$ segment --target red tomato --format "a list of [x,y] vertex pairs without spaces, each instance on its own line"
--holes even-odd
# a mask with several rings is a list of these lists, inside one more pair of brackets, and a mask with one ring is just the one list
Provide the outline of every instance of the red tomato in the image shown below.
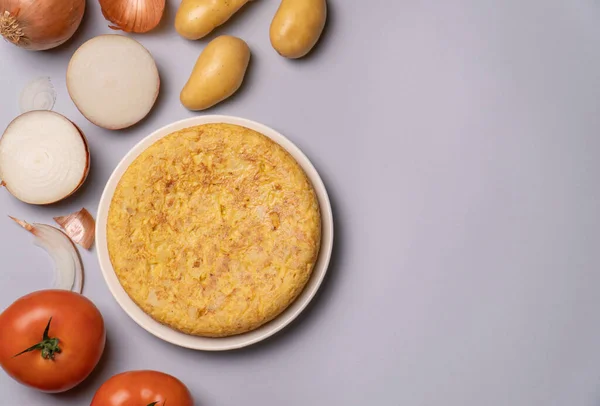
[[92,401],[90,406],[193,406],[193,401],[190,393],[186,386],[176,378],[167,374],[155,371],[145,370],[122,373],[114,376],[104,383],[97,391]]
[[0,365],[12,378],[25,385],[46,392],[61,392],[71,389],[81,382],[92,372],[102,355],[105,344],[105,329],[103,319],[99,311],[91,301],[79,294],[63,290],[44,290],[32,293],[17,300],[0,315]]

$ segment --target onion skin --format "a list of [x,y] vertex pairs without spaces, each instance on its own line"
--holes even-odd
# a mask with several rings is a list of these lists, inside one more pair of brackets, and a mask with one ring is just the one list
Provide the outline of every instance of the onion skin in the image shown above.
[[[49,113],[55,114],[61,116],[73,124],[78,131],[84,144],[86,153],[86,168],[81,180],[72,192],[58,200],[39,204],[36,205],[45,206],[50,205],[56,203],[65,199],[69,197],[75,193],[83,184],[87,178],[90,170],[90,155],[89,146],[86,138],[84,134],[80,128],[75,123],[64,116],[58,113],[52,111]],[[0,187],[4,187],[10,193],[18,199],[18,198],[11,190],[9,185],[8,185],[2,180],[0,183]],[[24,115],[29,114],[36,113],[36,111],[32,111],[23,114],[15,118],[13,121]],[[7,127],[8,128],[12,124],[12,120]],[[0,144],[3,138],[0,136]]]
[[46,0],[42,1],[32,0],[0,0],[0,34],[8,41],[24,49],[35,51],[48,50],[61,45],[71,38],[80,25],[85,11],[86,4],[85,0]]
[[54,217],[55,222],[63,229],[65,234],[75,243],[80,245],[86,249],[90,249],[94,241],[95,231],[95,222],[91,214],[84,207],[80,211],[72,213],[66,216]]
[[157,27],[161,20],[164,13],[166,0],[99,0],[103,14],[106,20],[110,21],[113,25],[108,27],[115,30],[120,30],[131,33],[145,33]]

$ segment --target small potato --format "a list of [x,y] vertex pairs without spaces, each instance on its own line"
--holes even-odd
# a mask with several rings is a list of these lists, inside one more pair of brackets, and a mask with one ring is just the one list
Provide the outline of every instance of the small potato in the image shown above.
[[177,32],[183,37],[192,40],[196,40],[204,37],[217,27],[224,23],[244,5],[251,0],[183,0],[177,12],[175,20],[175,27]]
[[213,106],[229,97],[237,91],[242,84],[250,58],[250,49],[244,41],[237,37],[224,35],[220,36],[209,42],[198,58],[190,77],[180,94],[180,99],[183,105],[190,110],[203,110]]
[[285,57],[294,59],[303,57],[313,48],[318,41],[324,28],[327,16],[327,7],[326,0],[282,0],[270,26],[270,38],[273,48],[281,55]]

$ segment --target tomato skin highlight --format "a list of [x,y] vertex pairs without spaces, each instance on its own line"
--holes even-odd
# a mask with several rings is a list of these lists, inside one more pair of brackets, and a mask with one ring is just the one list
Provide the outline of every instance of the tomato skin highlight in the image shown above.
[[90,406],[146,406],[156,402],[156,406],[163,406],[166,400],[166,406],[193,406],[193,399],[187,387],[178,379],[170,375],[161,372],[149,370],[139,370],[126,372],[115,375],[105,382],[97,391],[92,401]]
[[[66,391],[76,386],[89,376],[98,363],[104,350],[106,337],[104,321],[100,312],[90,300],[79,294],[64,290],[44,290],[31,293],[18,299],[0,314],[0,353],[0,365],[8,375],[23,385],[45,392],[56,393]],[[60,351],[54,355],[54,359],[44,359],[40,351],[36,350],[15,356],[17,354],[41,341],[44,330],[48,324],[50,318],[53,318],[47,335],[52,338],[58,338]]]

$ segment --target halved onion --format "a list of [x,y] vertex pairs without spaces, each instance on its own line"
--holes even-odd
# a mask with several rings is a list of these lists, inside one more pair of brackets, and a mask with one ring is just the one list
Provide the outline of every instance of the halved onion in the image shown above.
[[55,265],[53,286],[55,289],[70,290],[81,294],[83,283],[83,265],[78,252],[72,241],[63,232],[56,228],[45,224],[31,224],[13,217],[9,217],[36,237],[35,243],[46,251],[52,258]]
[[156,101],[160,86],[160,80],[157,67],[151,54],[137,40],[121,35],[100,35],[85,42],[73,55],[68,66],[67,75],[67,86],[69,94],[75,105],[88,120],[101,127],[113,130],[122,129],[133,125],[141,120],[149,113]]
[[89,151],[85,137],[75,124],[60,114],[49,111],[31,111],[19,116],[10,123],[0,139],[0,185],[5,186],[10,193],[23,202],[39,205],[50,204],[61,200],[71,195],[82,185],[88,174],[90,165]]

